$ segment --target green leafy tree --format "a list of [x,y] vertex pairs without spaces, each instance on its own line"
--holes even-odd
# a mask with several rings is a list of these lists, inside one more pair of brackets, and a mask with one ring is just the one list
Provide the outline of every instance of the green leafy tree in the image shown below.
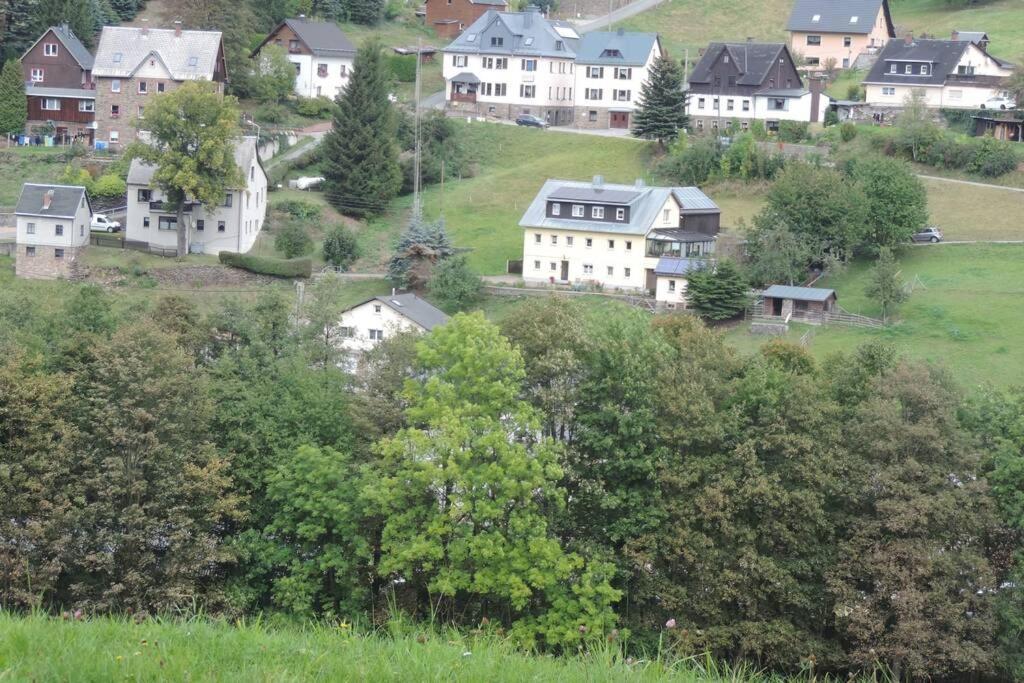
[[277,103],[287,98],[293,92],[295,83],[295,66],[288,59],[285,49],[280,46],[267,44],[261,50],[248,82],[248,94],[262,103]]
[[295,258],[310,253],[313,248],[313,243],[306,225],[302,220],[286,220],[276,231],[274,243],[275,249],[282,253],[285,258]]
[[900,277],[900,267],[889,248],[884,247],[880,250],[878,259],[874,268],[871,273],[865,294],[878,302],[881,307],[883,320],[887,320],[895,306],[907,300],[909,296],[906,286]]
[[479,301],[482,293],[483,283],[479,275],[470,268],[465,257],[460,255],[443,260],[433,269],[428,285],[429,292],[442,308],[453,311],[463,311]]
[[324,239],[322,250],[324,260],[329,264],[342,270],[348,270],[359,257],[359,246],[354,234],[342,224],[332,229]]
[[388,97],[388,81],[380,42],[370,41],[361,47],[357,53],[351,78],[347,87],[338,97],[332,130],[326,135],[323,144],[323,158],[327,159],[324,171],[328,199],[342,213],[355,216],[369,216],[382,213],[401,188],[401,173],[395,141],[396,123],[394,111]]
[[19,60],[15,58],[9,58],[4,64],[3,68],[0,72],[0,133],[13,134],[24,132],[27,119],[27,97],[25,93],[24,76],[22,66]]
[[[239,97],[250,96],[250,78],[253,72],[250,54],[256,40],[281,20],[277,19],[263,23],[258,20],[257,13],[271,3],[230,0],[178,0],[175,5],[175,16],[181,20],[186,28],[200,30],[215,30],[221,32],[227,72],[230,76],[229,91]],[[295,16],[299,11],[295,11],[287,16]],[[294,79],[294,65],[290,76]]]
[[929,150],[942,136],[942,130],[933,122],[923,89],[912,89],[904,99],[903,108],[896,120],[895,128],[897,132],[895,140],[895,144],[913,161],[923,161],[927,158]]
[[366,492],[373,510],[384,519],[378,570],[384,578],[403,579],[403,586],[415,595],[420,609],[436,611],[441,617],[473,623],[484,617],[511,625],[516,638],[529,643],[538,638],[551,645],[568,644],[609,631],[615,618],[609,606],[619,595],[609,587],[601,563],[587,566],[579,555],[565,552],[550,532],[547,511],[564,506],[564,494],[556,485],[562,474],[552,442],[537,437],[538,421],[535,412],[518,397],[524,371],[521,357],[481,314],[460,314],[428,335],[418,347],[418,380],[407,385],[408,416],[411,426],[380,443],[381,471],[369,477]]
[[687,298],[689,305],[706,318],[713,320],[723,320],[734,317],[743,311],[749,302],[749,288],[743,275],[735,264],[728,259],[718,263],[716,267],[702,270],[691,274],[687,286]]
[[[1004,87],[1012,96],[1016,104],[1018,109],[1024,109],[1024,73],[1016,68],[1007,81]],[[1016,63],[1021,63],[1018,59]]]
[[108,173],[101,176],[93,182],[91,191],[96,197],[111,198],[123,197],[127,190],[126,181],[119,176],[115,174]]
[[221,96],[209,82],[188,82],[170,92],[155,96],[147,106],[145,124],[151,143],[136,145],[134,151],[140,158],[157,166],[151,182],[164,193],[166,203],[175,209],[177,224],[177,256],[186,256],[189,248],[189,227],[185,220],[184,209],[186,201],[195,200],[210,208],[222,203],[229,188],[240,185],[244,179],[234,160],[234,149],[239,133],[239,112],[234,98]]
[[764,229],[756,228],[750,231],[747,247],[750,257],[747,270],[752,281],[761,285],[780,283],[792,285],[804,281],[806,277],[808,264],[813,260],[813,254],[806,241],[782,224]]
[[720,170],[722,154],[720,144],[717,138],[707,137],[685,142],[681,139],[673,148],[673,152],[662,161],[659,166],[659,171],[676,182],[687,185],[700,185],[704,183]]
[[860,185],[867,199],[867,231],[862,245],[875,254],[883,247],[895,248],[909,242],[913,234],[924,226],[928,217],[926,188],[905,162],[877,155],[864,155],[851,160],[844,168],[844,174]]
[[683,72],[679,63],[665,56],[658,56],[651,68],[647,79],[642,85],[636,111],[633,116],[633,136],[656,140],[662,148],[677,138],[680,130],[686,127],[688,120],[685,110],[685,94],[683,88]]

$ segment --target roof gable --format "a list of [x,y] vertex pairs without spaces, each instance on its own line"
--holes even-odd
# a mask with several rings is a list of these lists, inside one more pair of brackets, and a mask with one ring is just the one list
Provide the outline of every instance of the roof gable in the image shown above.
[[212,80],[217,72],[221,51],[221,32],[165,29],[148,29],[144,27],[121,27],[105,26],[102,31],[95,59],[93,74],[98,77],[130,77],[147,58],[156,53],[175,80]]
[[85,188],[81,186],[74,186],[47,184],[24,183],[15,211],[16,215],[21,215],[42,217],[71,218],[75,217],[84,198],[91,214],[91,209]]
[[[940,86],[945,83],[947,75],[952,72],[966,50],[972,48],[979,49],[974,43],[963,41],[918,39],[910,42],[903,40],[889,41],[878,56],[878,58],[865,79],[866,83],[885,83]],[[890,65],[902,63],[926,63],[930,65],[928,75],[915,74],[909,75],[901,68],[894,73],[890,69]]]
[[[540,56],[574,59],[580,40],[579,35],[571,25],[566,22],[549,20],[537,11],[513,12],[500,12],[488,10],[445,48],[443,52],[473,53],[503,55]],[[490,38],[500,38],[500,42],[494,42]]]
[[895,35],[887,0],[795,0],[786,30],[817,33],[867,34],[871,32],[880,10],[884,12],[887,25],[887,32],[890,37]]
[[342,57],[355,56],[356,48],[335,22],[315,21],[299,17],[286,19],[277,25],[250,55],[254,56],[286,26],[290,29],[303,44],[315,55],[322,57]]
[[768,79],[769,73],[780,58],[792,65],[792,59],[786,46],[780,43],[748,43],[711,43],[695,67],[689,79],[690,83],[710,83],[712,79],[712,68],[722,56],[728,56],[738,72],[737,85],[760,86]]
[[58,26],[51,26],[22,54],[22,60],[47,36],[52,34],[75,60],[83,70],[92,70],[94,61],[93,56],[80,40],[66,24]]
[[578,47],[576,61],[582,64],[636,66],[645,66],[655,45],[660,45],[657,33],[626,32],[621,30],[613,32],[591,32],[584,35]]
[[449,321],[449,316],[442,311],[425,300],[420,298],[414,293],[380,295],[363,301],[349,308],[345,312],[351,311],[374,302],[385,305],[396,313],[418,325],[428,332]]

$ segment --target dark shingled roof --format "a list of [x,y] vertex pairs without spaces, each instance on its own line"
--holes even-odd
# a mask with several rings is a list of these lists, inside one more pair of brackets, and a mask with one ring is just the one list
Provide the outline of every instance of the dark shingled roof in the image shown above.
[[771,68],[782,51],[787,49],[783,43],[751,43],[711,43],[689,77],[689,83],[707,84],[711,82],[711,68],[723,50],[727,50],[734,64],[742,71],[737,81],[737,85],[760,85],[765,81]]
[[[787,26],[788,31],[855,34],[867,34],[871,31],[880,8],[884,6],[889,36],[895,36],[887,2],[883,0],[795,0]],[[814,21],[816,15],[818,20]]]
[[447,322],[450,318],[444,312],[412,293],[385,296],[378,296],[363,303],[375,300],[387,305],[400,314],[416,323],[428,331]]
[[616,189],[604,189],[600,187],[561,187],[547,197],[551,200],[559,200],[593,202],[597,202],[611,204],[628,205],[639,196],[640,192]]
[[[22,215],[46,217],[74,218],[82,200],[86,195],[86,189],[81,186],[72,186],[44,184],[24,183],[16,210],[16,215]],[[48,209],[44,209],[44,199],[48,192],[53,192]]]
[[289,18],[278,24],[252,53],[254,55],[284,26],[290,28],[296,35],[310,50],[315,55],[323,57],[335,57],[354,56],[356,52],[356,47],[345,35],[335,22],[316,21],[303,18]]
[[[889,41],[883,49],[864,82],[903,85],[943,85],[948,75],[971,43],[964,41],[918,39],[908,45],[904,40]],[[895,62],[928,62],[931,66],[928,75],[912,74],[907,76],[900,67],[897,73],[889,73],[890,63]]]
[[94,57],[67,25],[60,26],[51,26],[40,37],[25,53],[22,58],[41,40],[51,31],[69,53],[84,70],[92,70],[94,62]]

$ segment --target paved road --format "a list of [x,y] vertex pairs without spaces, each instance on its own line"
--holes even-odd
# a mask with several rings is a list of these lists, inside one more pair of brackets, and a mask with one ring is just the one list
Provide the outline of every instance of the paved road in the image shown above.
[[[642,12],[661,4],[665,0],[637,0],[613,11],[610,18],[612,24],[632,17]],[[605,15],[598,18],[576,22],[575,24],[577,31],[581,34],[597,30],[607,30],[609,23],[609,16]]]
[[425,97],[420,100],[420,107],[422,110],[437,109],[443,109],[445,105],[445,91],[441,90]]

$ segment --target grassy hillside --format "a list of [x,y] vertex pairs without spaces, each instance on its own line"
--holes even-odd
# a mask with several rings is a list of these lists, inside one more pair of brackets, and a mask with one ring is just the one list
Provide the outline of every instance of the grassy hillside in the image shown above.
[[256,624],[234,626],[204,621],[131,623],[123,620],[100,619],[71,622],[36,616],[21,618],[0,614],[0,680],[64,680],[87,681],[136,680],[265,681],[528,681],[592,682],[628,680],[639,681],[742,681],[758,679],[741,671],[725,676],[685,662],[669,668],[648,661],[629,665],[610,653],[568,659],[523,655],[495,638],[470,638],[454,632],[394,635],[359,635],[346,628],[308,627],[300,630],[272,629]]

